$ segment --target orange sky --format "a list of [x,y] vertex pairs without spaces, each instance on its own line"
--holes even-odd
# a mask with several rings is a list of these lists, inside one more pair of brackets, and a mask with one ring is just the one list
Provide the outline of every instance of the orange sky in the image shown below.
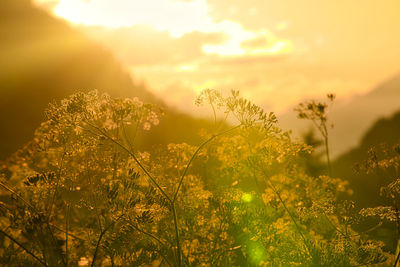
[[65,18],[111,50],[133,74],[135,79],[143,79],[153,91],[167,102],[186,110],[192,111],[195,96],[201,89],[212,88],[223,90],[237,89],[257,103],[268,109],[280,112],[306,97],[317,97],[331,91],[343,98],[358,93],[365,93],[379,83],[400,71],[400,0],[337,0],[333,1],[317,0],[123,0],[33,0],[59,17]]

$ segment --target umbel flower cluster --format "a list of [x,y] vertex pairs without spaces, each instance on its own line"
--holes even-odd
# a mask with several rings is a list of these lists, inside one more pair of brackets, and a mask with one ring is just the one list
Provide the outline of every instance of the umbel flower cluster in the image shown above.
[[[211,106],[216,124],[215,132],[204,135],[204,142],[196,146],[185,144],[170,144],[165,147],[158,147],[149,152],[136,150],[135,136],[158,124],[161,113],[155,106],[143,103],[136,99],[118,99],[96,92],[74,94],[59,104],[51,104],[46,112],[47,120],[38,128],[32,141],[3,164],[1,171],[0,234],[0,264],[10,266],[75,266],[79,265],[102,266],[359,266],[387,262],[394,257],[382,251],[382,244],[352,230],[352,225],[357,218],[352,212],[354,205],[350,202],[337,201],[339,195],[348,192],[347,182],[327,176],[309,177],[302,169],[298,155],[311,152],[309,146],[291,140],[290,134],[278,129],[274,113],[266,113],[259,107],[240,97],[238,91],[225,98],[215,90],[205,90],[195,102],[200,105],[206,104]],[[223,119],[232,118],[237,125],[227,129],[226,123],[217,123],[221,114]]]

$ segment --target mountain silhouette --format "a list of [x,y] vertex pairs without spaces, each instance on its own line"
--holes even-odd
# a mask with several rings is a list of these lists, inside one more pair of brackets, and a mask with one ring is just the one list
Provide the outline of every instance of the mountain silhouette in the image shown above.
[[[400,110],[390,117],[382,118],[375,122],[371,128],[365,133],[358,146],[339,156],[333,163],[333,173],[335,177],[339,177],[348,181],[354,193],[350,196],[355,202],[357,209],[381,206],[389,206],[393,204],[392,200],[381,195],[381,188],[393,182],[398,178],[395,168],[389,168],[385,171],[376,169],[368,173],[362,170],[357,171],[356,164],[363,164],[369,157],[369,152],[372,148],[378,160],[384,159],[386,151],[393,155],[398,152],[394,149],[400,142]],[[390,250],[395,251],[397,246],[396,231],[397,228],[394,223],[385,223],[381,228],[370,233],[370,235],[383,241]],[[376,223],[376,218],[372,218],[360,223],[359,230],[369,228]]]
[[380,187],[385,186],[398,177],[392,177],[385,175],[374,173],[367,174],[363,172],[356,172],[354,168],[355,164],[361,163],[367,159],[368,155],[368,151],[372,148],[376,148],[378,157],[382,156],[381,150],[383,145],[389,148],[396,144],[400,144],[400,111],[387,118],[382,118],[375,122],[371,128],[365,133],[359,145],[338,157],[333,164],[334,175],[342,178],[348,180],[355,193],[355,198],[361,207],[375,206],[385,204],[385,201],[379,196]]
[[[356,95],[346,100],[337,100],[333,105],[328,115],[329,123],[333,123],[334,127],[329,130],[329,139],[330,147],[333,157],[337,157],[341,154],[358,145],[363,135],[374,122],[378,119],[385,116],[389,116],[400,109],[400,73],[384,82],[368,93],[361,95]],[[281,126],[285,129],[292,129],[297,136],[304,134],[303,129],[310,129],[306,126],[312,127],[310,122],[298,119],[293,109],[279,116]]]
[[[135,83],[119,62],[115,59],[111,53],[87,38],[82,34],[73,29],[65,22],[51,16],[44,11],[33,6],[29,0],[1,0],[0,5],[0,105],[0,159],[4,159],[32,138],[34,130],[44,119],[44,110],[50,102],[64,98],[77,91],[88,91],[96,89],[116,97],[131,97],[136,96],[145,101],[155,103],[164,106],[163,102],[155,98],[146,88],[143,84]],[[167,107],[165,116],[158,127],[156,127],[140,142],[139,147],[149,147],[151,143],[187,142],[196,143],[200,141],[198,134],[199,128],[211,125],[205,120],[196,120],[189,116]]]

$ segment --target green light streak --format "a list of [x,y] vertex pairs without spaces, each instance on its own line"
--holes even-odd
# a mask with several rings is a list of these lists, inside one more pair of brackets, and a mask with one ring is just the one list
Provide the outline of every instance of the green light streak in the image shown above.
[[249,193],[243,193],[242,198],[241,198],[243,202],[249,203],[250,202],[253,200],[253,195]]
[[261,243],[257,242],[249,242],[247,246],[249,258],[252,264],[256,264],[257,265],[266,260],[266,251],[264,247]]

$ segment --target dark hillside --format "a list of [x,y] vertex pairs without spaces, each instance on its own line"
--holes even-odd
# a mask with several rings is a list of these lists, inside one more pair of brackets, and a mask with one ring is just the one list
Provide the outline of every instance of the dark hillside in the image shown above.
[[[336,100],[332,108],[332,112],[328,115],[330,120],[334,125],[334,128],[330,130],[330,146],[333,158],[336,158],[350,149],[356,147],[360,141],[363,135],[374,122],[380,118],[389,116],[400,109],[400,72],[380,84],[368,93],[363,95],[356,95],[347,100]],[[310,124],[302,120],[298,120],[295,113],[292,109],[280,117],[281,126],[285,129],[291,129],[301,137],[302,130]],[[334,88],[331,92],[335,93]]]
[[390,182],[387,177],[382,175],[358,173],[354,171],[354,165],[367,159],[369,150],[373,147],[376,147],[379,152],[380,147],[384,144],[389,147],[394,145],[400,143],[400,112],[398,112],[391,117],[380,119],[366,132],[359,145],[359,146],[338,157],[334,164],[334,175],[349,180],[355,193],[354,197],[356,198],[361,207],[366,207],[384,204],[379,195],[379,190],[381,186],[385,186]]
[[[107,92],[114,96],[131,97],[136,96],[147,102],[163,104],[149,93],[143,85],[134,83],[130,76],[108,51],[88,39],[82,34],[69,27],[65,22],[54,18],[43,11],[34,7],[28,0],[1,0],[0,5],[0,122],[1,127],[0,136],[0,159],[4,158],[30,139],[34,130],[44,118],[43,112],[49,102],[61,99],[77,91],[87,91],[95,89]],[[168,130],[163,122],[155,132],[147,134],[148,138],[142,143],[191,142],[199,142],[197,134],[199,128],[206,125],[205,121],[197,121],[186,115],[181,114],[171,109],[167,109],[165,120],[169,123]],[[185,136],[180,134],[184,128]]]
[[[391,117],[378,120],[365,134],[358,146],[337,158],[333,165],[334,175],[340,177],[349,181],[354,193],[352,197],[358,208],[367,208],[381,206],[391,206],[393,200],[381,195],[381,188],[395,181],[398,177],[398,170],[392,167],[385,170],[380,169],[366,174],[365,171],[356,171],[356,164],[363,164],[369,157],[369,151],[373,149],[375,157],[379,162],[387,157],[385,151],[389,151],[387,155],[391,155],[395,149],[394,145],[400,143],[400,112],[398,112]],[[396,227],[394,223],[385,223],[382,227],[369,233],[374,237],[384,241],[388,248],[395,251],[397,243],[396,236]],[[363,231],[370,228],[377,223],[375,218],[361,223],[359,230]]]

